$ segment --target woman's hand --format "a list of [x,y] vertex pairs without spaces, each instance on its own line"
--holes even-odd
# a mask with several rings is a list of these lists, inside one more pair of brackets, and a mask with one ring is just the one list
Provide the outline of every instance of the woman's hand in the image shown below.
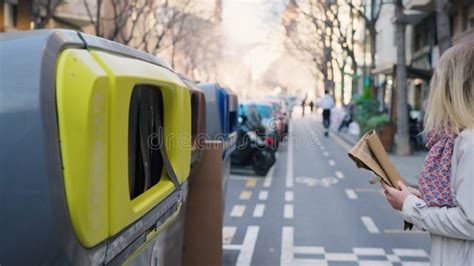
[[384,190],[385,197],[394,209],[399,210],[401,211],[405,200],[410,194],[414,194],[415,196],[420,197],[420,192],[414,188],[408,187],[401,181],[400,180],[398,184],[400,188],[400,190],[391,187],[386,184],[382,181],[381,184]]

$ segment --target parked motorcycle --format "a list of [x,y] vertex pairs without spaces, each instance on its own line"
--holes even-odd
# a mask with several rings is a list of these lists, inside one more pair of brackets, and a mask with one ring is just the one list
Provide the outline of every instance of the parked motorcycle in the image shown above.
[[242,115],[239,119],[241,123],[238,132],[236,148],[231,155],[231,163],[235,165],[246,166],[251,165],[256,175],[265,176],[276,161],[275,152],[271,149],[270,144],[271,138],[259,136],[255,128],[251,126],[246,116]]

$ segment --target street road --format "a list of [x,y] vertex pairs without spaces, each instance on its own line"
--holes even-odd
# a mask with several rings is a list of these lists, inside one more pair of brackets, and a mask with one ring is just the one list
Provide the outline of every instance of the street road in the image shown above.
[[410,232],[403,232],[403,221],[400,215],[390,207],[384,198],[379,185],[369,185],[371,175],[366,171],[357,169],[346,153],[347,146],[335,136],[323,137],[321,124],[312,116],[292,120],[289,139],[279,150],[276,164],[266,177],[253,176],[251,169],[233,169],[227,190],[223,233],[224,253],[224,265],[348,265],[428,265],[429,235],[420,231]]

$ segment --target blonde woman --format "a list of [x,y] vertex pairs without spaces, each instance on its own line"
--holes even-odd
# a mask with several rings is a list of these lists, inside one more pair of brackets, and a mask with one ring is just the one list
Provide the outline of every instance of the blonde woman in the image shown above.
[[431,265],[474,265],[474,43],[454,46],[444,53],[440,59],[430,85],[430,92],[425,120],[425,128],[429,151],[420,174],[419,185],[419,191],[409,188],[402,184],[400,191],[382,184],[387,199],[394,209],[400,210],[405,220],[430,233],[432,242],[431,249]]

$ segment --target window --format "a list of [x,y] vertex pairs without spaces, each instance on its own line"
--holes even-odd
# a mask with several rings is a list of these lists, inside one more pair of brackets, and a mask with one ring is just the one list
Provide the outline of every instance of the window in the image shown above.
[[272,114],[272,108],[270,106],[264,105],[257,105],[257,110],[260,115],[264,118],[271,118]]
[[129,175],[129,184],[130,198],[133,199],[145,192],[145,191],[159,182],[163,168],[163,159],[160,152],[163,131],[162,127],[163,123],[163,98],[160,90],[149,86],[140,85],[133,88],[131,99],[129,114],[129,137],[128,141]]
[[414,26],[414,50],[417,51],[425,47],[426,46],[436,44],[437,40],[436,31],[436,22],[435,17],[434,15],[430,15],[425,18],[419,23]]

